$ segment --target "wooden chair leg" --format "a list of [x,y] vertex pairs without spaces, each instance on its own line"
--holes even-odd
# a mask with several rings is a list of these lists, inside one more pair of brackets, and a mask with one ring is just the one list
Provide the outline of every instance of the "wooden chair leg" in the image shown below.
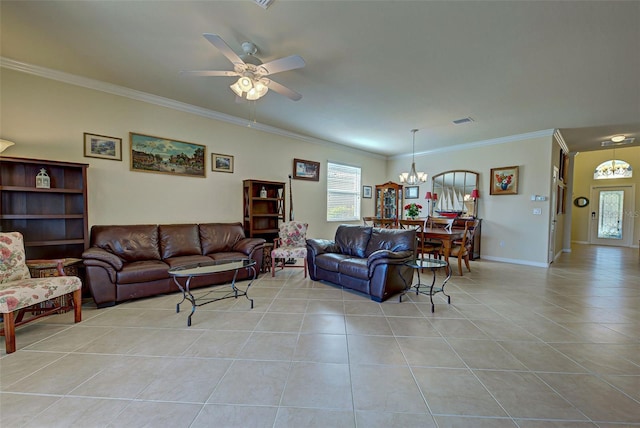
[[6,353],[8,354],[12,353],[16,351],[15,328],[15,321],[13,311],[8,313],[4,313],[3,316],[4,331],[6,346]]
[[462,265],[462,256],[459,256],[458,259],[458,268],[460,276],[463,276]]
[[82,316],[81,314],[82,308],[81,309],[82,303],[82,291],[83,290],[79,289],[73,292],[74,317],[74,322],[76,323],[81,322]]
[[275,275],[275,272],[276,260],[272,255],[271,257],[271,269],[272,277],[276,276]]
[[467,268],[469,272],[471,271],[470,268],[469,257],[468,253],[464,258],[464,261]]
[[304,272],[304,276],[306,279],[307,275],[307,261],[306,257],[303,259],[304,263],[304,268],[303,266]]

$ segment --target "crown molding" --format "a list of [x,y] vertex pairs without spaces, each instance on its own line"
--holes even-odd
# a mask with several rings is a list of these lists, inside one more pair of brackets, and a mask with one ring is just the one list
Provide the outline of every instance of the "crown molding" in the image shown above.
[[[554,129],[547,129],[538,131],[491,139],[474,142],[459,144],[452,146],[442,147],[430,150],[418,152],[415,153],[416,156],[421,156],[431,154],[450,152],[465,150],[481,147],[510,143],[529,139],[545,137],[550,137],[554,135]],[[397,159],[411,157],[411,154],[405,154],[403,155],[398,155],[391,158],[392,159]]]
[[386,156],[359,149],[353,148],[333,142],[316,138],[260,123],[174,100],[125,87],[52,69],[18,61],[0,56],[0,67],[44,78],[115,95],[163,107],[200,116],[285,137],[299,140],[314,144],[333,147],[341,150],[386,160]]

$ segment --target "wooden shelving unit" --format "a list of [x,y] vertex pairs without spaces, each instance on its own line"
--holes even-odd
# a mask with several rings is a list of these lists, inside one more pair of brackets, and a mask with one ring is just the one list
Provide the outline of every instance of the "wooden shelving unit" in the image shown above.
[[[285,183],[269,181],[248,179],[243,181],[243,199],[244,227],[246,236],[263,238],[270,242],[278,236],[279,223],[285,221],[286,204],[285,201]],[[266,197],[261,197],[261,192],[264,188],[266,192]]]
[[[19,231],[24,235],[27,259],[71,258],[79,258],[89,244],[87,210],[87,164],[20,158],[0,157],[0,231]],[[35,177],[43,167],[50,177],[50,189],[35,188]]]

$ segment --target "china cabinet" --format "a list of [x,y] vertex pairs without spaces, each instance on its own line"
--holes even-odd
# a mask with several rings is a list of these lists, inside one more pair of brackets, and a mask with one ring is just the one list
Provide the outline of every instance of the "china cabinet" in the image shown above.
[[382,219],[394,219],[397,224],[398,219],[402,219],[403,207],[403,186],[389,181],[389,182],[375,186],[375,217]]

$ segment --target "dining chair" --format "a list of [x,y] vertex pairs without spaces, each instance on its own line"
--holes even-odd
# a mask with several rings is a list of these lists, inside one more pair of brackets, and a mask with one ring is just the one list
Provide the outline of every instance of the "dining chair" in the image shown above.
[[[274,247],[271,253],[271,269],[272,277],[275,276],[275,271],[278,260],[282,269],[286,267],[302,267],[304,270],[304,276],[307,277],[307,258],[306,235],[308,224],[295,221],[280,223],[279,230],[279,237],[274,239]],[[298,259],[303,258],[303,265],[289,264],[286,262],[291,259]]]
[[471,220],[465,221],[465,228],[461,240],[454,240],[449,257],[456,257],[458,260],[458,270],[461,277],[463,275],[462,268],[462,261],[464,261],[466,268],[470,273],[470,265],[469,261],[472,250],[471,246],[473,242],[474,233],[478,226],[480,220]]
[[413,220],[409,219],[401,219],[399,222],[399,228],[408,230],[412,229],[416,231],[416,255],[420,257],[423,261],[427,255],[427,258],[431,256],[435,257],[439,257],[439,248],[442,244],[433,244],[425,238],[423,233],[426,225],[426,219],[417,219]]

